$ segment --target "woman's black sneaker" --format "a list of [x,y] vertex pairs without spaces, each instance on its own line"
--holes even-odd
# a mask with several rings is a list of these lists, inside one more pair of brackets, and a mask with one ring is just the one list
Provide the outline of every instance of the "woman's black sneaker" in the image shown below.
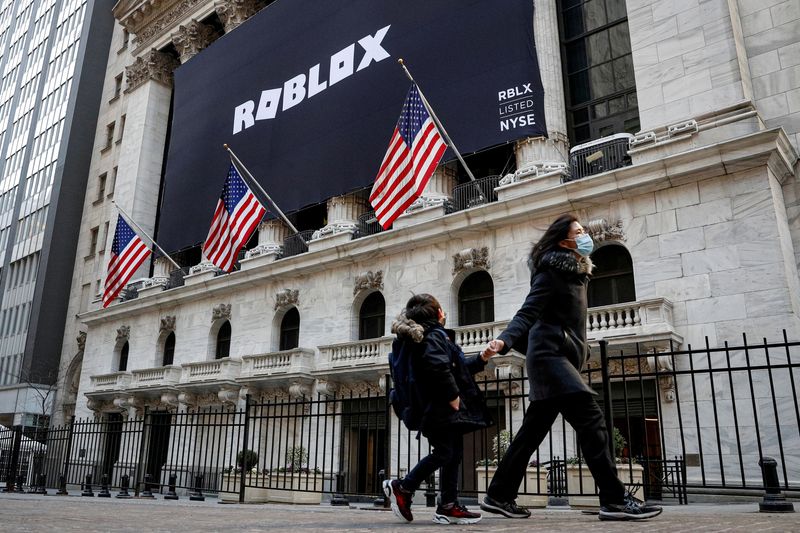
[[528,509],[518,506],[515,501],[507,502],[500,502],[486,495],[480,505],[481,509],[488,512],[502,515],[509,518],[516,518],[521,519],[530,517],[531,513]]
[[644,520],[660,515],[663,509],[659,506],[649,505],[636,499],[629,495],[626,495],[623,504],[609,504],[601,506],[599,514],[600,520]]

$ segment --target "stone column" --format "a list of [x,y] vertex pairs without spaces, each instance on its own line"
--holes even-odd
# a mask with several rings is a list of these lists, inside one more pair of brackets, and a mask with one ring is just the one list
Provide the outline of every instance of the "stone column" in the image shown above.
[[444,165],[439,165],[432,175],[422,194],[406,211],[409,212],[429,207],[439,206],[443,205],[452,199],[453,189],[456,183],[456,175],[457,173],[455,164],[451,163]]
[[[152,50],[139,57],[126,69],[127,85],[125,93],[127,111],[124,134],[119,149],[118,170],[115,188],[115,196],[119,204],[151,236],[154,231],[162,166],[167,130],[174,69],[178,66],[178,61],[167,54]],[[133,279],[147,275],[149,264],[145,262]]]
[[[283,245],[284,241],[289,235],[289,229],[283,222],[277,219],[273,219],[262,222],[258,227],[258,245],[252,249],[247,251],[245,255],[245,259],[267,256],[271,258],[269,262],[273,261],[279,257],[283,250]],[[242,267],[244,270],[244,262],[242,262]]]
[[549,138],[529,138],[517,142],[516,149],[517,173],[505,177],[502,184],[512,183],[521,179],[533,177],[543,172],[547,173],[565,168],[568,161],[568,143],[565,99],[563,83],[556,1],[548,0],[534,0],[534,37],[544,95],[544,103],[545,117]]
[[[340,244],[340,242],[349,241],[356,230],[358,226],[358,217],[366,211],[366,203],[361,197],[354,195],[345,195],[330,198],[327,202],[327,217],[328,223],[322,228],[314,232],[312,236],[311,242],[323,239],[328,239],[337,236],[335,244]],[[318,248],[321,245],[318,243],[314,248]]]
[[258,11],[263,3],[261,0],[220,0],[215,5],[215,9],[224,27],[226,33],[230,32]]
[[180,55],[180,63],[184,63],[196,55],[210,44],[216,37],[212,27],[193,19],[190,23],[185,26],[181,25],[176,33],[175,31],[171,37],[172,41]]

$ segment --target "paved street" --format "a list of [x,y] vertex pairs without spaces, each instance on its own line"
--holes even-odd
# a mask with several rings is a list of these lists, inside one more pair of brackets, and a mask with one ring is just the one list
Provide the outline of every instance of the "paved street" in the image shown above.
[[[20,532],[79,531],[84,533],[114,531],[195,532],[230,531],[248,532],[252,531],[299,532],[328,531],[440,531],[444,526],[429,523],[432,509],[415,508],[417,519],[411,524],[399,523],[391,512],[351,507],[268,505],[221,505],[211,498],[205,502],[150,500],[135,499],[126,500],[91,498],[0,494],[0,526],[4,532]],[[757,504],[718,505],[695,504],[688,506],[668,506],[661,516],[648,522],[640,524],[601,522],[596,517],[569,510],[536,510],[531,519],[515,521],[487,515],[481,523],[470,526],[449,526],[444,531],[514,531],[527,530],[550,531],[634,531],[663,532],[694,531],[713,532],[718,531],[777,532],[800,531],[800,513],[776,515],[757,513]]]

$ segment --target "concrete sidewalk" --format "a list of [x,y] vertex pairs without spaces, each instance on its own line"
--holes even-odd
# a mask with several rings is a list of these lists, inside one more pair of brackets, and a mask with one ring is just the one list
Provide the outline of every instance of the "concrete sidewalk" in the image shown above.
[[485,514],[482,522],[469,526],[444,526],[431,523],[433,509],[415,506],[415,522],[401,523],[390,511],[374,510],[366,506],[345,508],[326,505],[298,506],[275,504],[256,505],[220,504],[213,499],[202,502],[191,502],[186,498],[176,501],[138,499],[124,500],[68,496],[64,497],[21,494],[0,494],[0,529],[5,532],[26,532],[73,531],[85,533],[114,531],[147,532],[238,532],[263,531],[286,532],[343,531],[468,531],[473,532],[496,531],[636,531],[661,532],[693,531],[800,532],[800,513],[780,514],[757,513],[758,504],[694,504],[686,506],[667,506],[660,517],[644,522],[600,522],[597,517],[570,510],[536,510],[528,520],[512,520]]

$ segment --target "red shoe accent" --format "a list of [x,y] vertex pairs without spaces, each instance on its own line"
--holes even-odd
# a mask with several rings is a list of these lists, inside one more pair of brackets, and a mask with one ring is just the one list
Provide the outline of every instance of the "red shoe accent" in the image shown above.
[[413,521],[413,515],[411,511],[411,506],[413,494],[407,491],[401,487],[400,480],[385,480],[383,483],[383,489],[385,494],[390,500],[391,508],[396,516],[409,522]]

